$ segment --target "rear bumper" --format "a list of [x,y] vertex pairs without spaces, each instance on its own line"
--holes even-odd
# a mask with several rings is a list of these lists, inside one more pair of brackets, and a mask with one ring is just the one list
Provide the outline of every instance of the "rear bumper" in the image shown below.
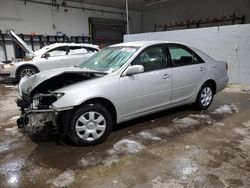
[[226,88],[229,82],[229,77],[227,76],[222,78],[221,78],[217,80],[216,79],[217,91],[215,92],[219,92],[225,88]]

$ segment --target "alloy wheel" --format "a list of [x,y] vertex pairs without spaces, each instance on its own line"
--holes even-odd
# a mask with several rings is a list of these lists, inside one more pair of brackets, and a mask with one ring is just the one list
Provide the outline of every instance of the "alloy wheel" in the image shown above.
[[211,102],[213,97],[213,93],[211,88],[210,87],[206,87],[201,91],[201,95],[200,100],[201,104],[205,107],[209,105],[210,105]]
[[20,73],[21,78],[27,76],[28,77],[37,73],[36,72],[34,69],[28,68],[26,68],[22,70],[21,75]]

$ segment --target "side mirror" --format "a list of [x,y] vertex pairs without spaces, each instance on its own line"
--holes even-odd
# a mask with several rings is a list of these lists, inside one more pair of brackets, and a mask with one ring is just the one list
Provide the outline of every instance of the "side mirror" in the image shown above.
[[51,56],[50,55],[50,54],[47,53],[42,56],[42,57],[46,59]]
[[141,65],[134,65],[132,66],[131,66],[127,69],[126,74],[127,75],[132,75],[144,72],[144,67]]

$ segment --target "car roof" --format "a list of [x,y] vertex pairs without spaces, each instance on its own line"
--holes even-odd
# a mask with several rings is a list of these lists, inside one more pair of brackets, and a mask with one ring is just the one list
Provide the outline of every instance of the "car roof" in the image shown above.
[[100,46],[86,43],[55,43],[53,44],[52,44],[45,46],[42,48],[34,52],[35,55],[40,55],[44,53],[49,50],[59,47],[64,46],[78,46],[90,48],[93,48],[99,51],[99,47]]
[[85,43],[56,43],[48,45],[45,47],[51,48],[63,46],[76,46],[89,47],[99,49],[99,47],[100,46],[91,44]]
[[125,46],[136,47],[140,47],[152,45],[159,44],[170,43],[181,44],[185,45],[186,44],[176,42],[168,41],[135,41],[133,42],[128,42],[116,44],[111,46],[112,47],[120,47]]

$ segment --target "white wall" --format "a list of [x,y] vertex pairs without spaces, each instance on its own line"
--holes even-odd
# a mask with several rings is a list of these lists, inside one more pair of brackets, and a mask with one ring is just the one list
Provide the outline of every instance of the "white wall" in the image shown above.
[[124,41],[126,42],[130,41],[149,40],[162,40],[180,42],[196,47],[200,49],[214,58],[218,60],[223,60],[228,62],[229,68],[229,72],[230,82],[237,83],[245,83],[250,84],[250,24],[246,24],[242,25],[238,25],[215,27],[197,29],[181,30],[160,32],[146,33],[130,35],[124,35]]
[[[27,5],[25,6],[23,1],[13,0],[0,0],[0,28],[3,32],[7,29],[14,29],[16,33],[29,33],[34,32],[40,34],[47,34],[51,35],[56,34],[57,31],[63,32],[67,35],[89,35],[88,20],[89,17],[95,17],[111,19],[115,19],[126,20],[126,17],[120,15],[108,13],[104,13],[85,10],[84,13],[82,10],[74,9],[67,8],[69,12],[64,12],[63,8],[54,11],[54,16],[52,16],[52,11],[51,6],[31,3],[27,2]],[[130,11],[131,26],[131,33],[137,33],[141,32],[141,12]],[[124,12],[124,10],[104,7],[91,5],[83,5],[84,7],[89,8],[96,8],[104,10],[120,12]],[[77,3],[71,3],[67,2],[68,5],[79,6],[81,7],[81,4]],[[54,24],[58,27],[53,31],[52,24]]]
[[[62,32],[67,35],[71,36],[78,35],[89,35],[89,31],[88,18],[93,17],[112,19],[126,20],[126,17],[118,14],[106,13],[85,10],[84,13],[82,10],[74,9],[67,8],[69,12],[65,12],[60,6],[59,10],[54,10],[53,15],[51,6],[31,3],[27,2],[27,5],[25,6],[23,1],[13,0],[0,0],[0,29],[3,33],[7,30],[12,29],[18,34],[19,33],[27,34],[32,33],[48,35],[54,35],[58,32]],[[141,12],[129,11],[130,19],[130,33],[137,33],[141,32]],[[83,5],[86,8],[99,9],[124,13],[126,11],[119,9],[112,8],[90,5]],[[8,59],[10,60],[14,55],[13,50],[8,53]],[[67,0],[67,5],[78,6],[83,6],[78,3],[69,3]],[[5,59],[4,58],[1,47],[0,45],[0,61]],[[51,28],[53,24],[56,25],[56,29]],[[45,2],[51,2],[51,1],[45,0]]]

